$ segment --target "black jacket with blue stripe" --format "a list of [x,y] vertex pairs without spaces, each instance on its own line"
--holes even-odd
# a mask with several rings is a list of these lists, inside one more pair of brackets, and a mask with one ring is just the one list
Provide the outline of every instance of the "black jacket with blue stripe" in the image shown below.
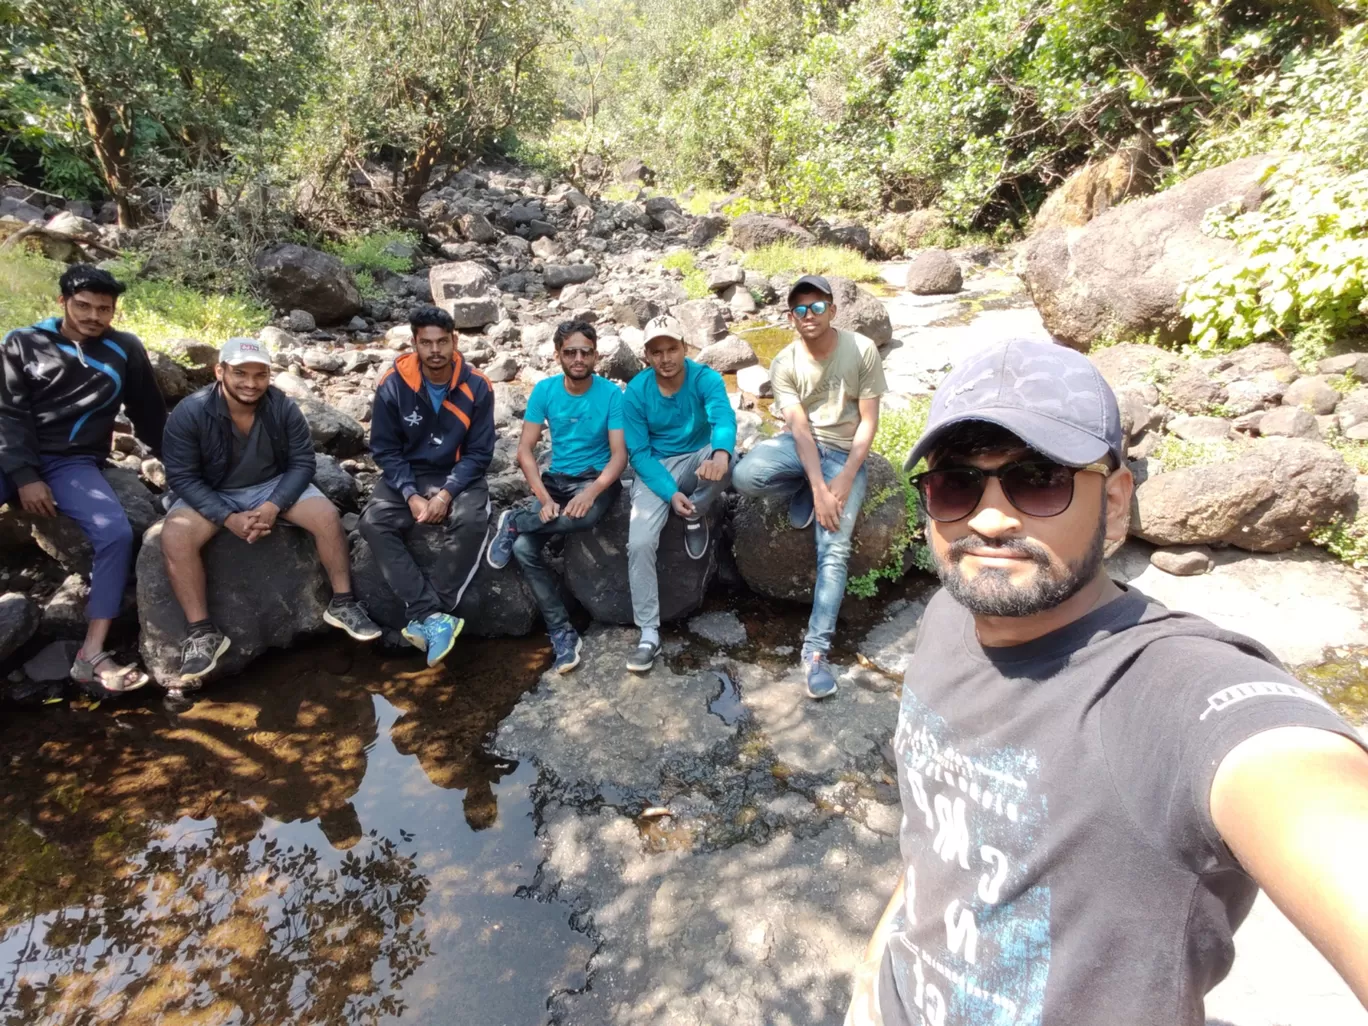
[[11,331],[0,344],[0,469],[20,487],[38,480],[42,456],[93,455],[104,459],[110,452],[115,418],[124,406],[139,438],[160,456],[167,409],[141,341],[132,334],[111,330],[99,339],[78,345],[60,334],[58,318],[51,318],[29,327]]

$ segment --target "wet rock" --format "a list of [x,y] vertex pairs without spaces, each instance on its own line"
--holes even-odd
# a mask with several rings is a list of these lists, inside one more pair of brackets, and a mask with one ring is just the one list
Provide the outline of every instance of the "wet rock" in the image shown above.
[[301,309],[314,316],[319,324],[327,325],[345,322],[361,310],[362,299],[351,274],[337,258],[328,254],[291,243],[269,247],[257,256],[255,265],[264,289],[276,307],[283,310]]
[[689,630],[699,636],[720,646],[731,647],[743,645],[747,639],[747,629],[733,611],[718,611],[700,614],[691,618],[688,623]]
[[39,611],[36,605],[24,595],[16,592],[10,592],[0,595],[0,664],[4,663],[28,641],[37,630],[40,618]]
[[1309,376],[1300,378],[1289,385],[1283,394],[1283,404],[1303,409],[1315,415],[1328,415],[1335,411],[1341,399],[1341,394],[1329,384],[1326,378],[1321,376]]
[[861,659],[886,676],[901,681],[909,663],[916,643],[918,628],[926,607],[926,600],[918,599],[895,608],[890,607],[888,618],[871,630],[859,644],[857,650]]
[[[301,637],[327,629],[321,617],[332,594],[309,533],[282,521],[271,533],[251,545],[223,530],[203,548],[210,618],[233,642],[214,672],[214,679],[236,674],[269,649],[289,647]],[[161,551],[161,522],[146,532],[136,566],[140,645],[144,666],[157,682],[167,687],[177,681],[186,626],[185,618],[170,588]]]
[[339,458],[343,458],[358,455],[365,451],[365,429],[356,420],[324,402],[308,396],[292,396],[308,423],[315,448]]
[[832,275],[828,280],[833,289],[833,298],[837,307],[837,313],[832,325],[839,330],[853,331],[870,338],[881,351],[893,342],[892,322],[887,308],[870,292],[847,279]]
[[700,299],[686,302],[675,307],[672,312],[682,325],[686,344],[700,350],[725,337],[727,333],[727,326],[720,304],[711,299]]
[[695,358],[700,363],[724,374],[736,372],[742,368],[758,362],[756,355],[748,343],[738,336],[729,335],[724,338],[701,349]]
[[1211,550],[1204,546],[1189,548],[1160,548],[1155,550],[1150,557],[1151,564],[1166,573],[1179,577],[1199,575],[1209,572],[1215,564]]
[[[502,570],[493,570],[482,556],[455,612],[467,622],[462,634],[477,637],[523,636],[531,632],[539,622],[539,613],[531,593],[514,561]],[[352,560],[353,589],[376,622],[392,629],[401,629],[409,621],[403,605],[386,584],[367,542],[361,537],[353,539]],[[409,534],[407,541],[417,563],[429,575],[451,575],[456,572],[450,547],[442,545],[445,529],[435,525],[417,525]]]
[[1262,414],[1258,426],[1259,433],[1264,436],[1276,436],[1307,439],[1319,439],[1321,435],[1317,417],[1303,409],[1290,406],[1282,406]]
[[[0,512],[0,537],[29,534],[42,550],[54,559],[69,573],[89,575],[93,552],[88,540],[74,519],[61,514],[54,518],[32,516],[23,512],[16,504]],[[141,480],[135,470],[110,466],[101,471],[121,503],[128,518],[136,541],[161,515],[157,499]]]
[[1137,488],[1131,534],[1160,545],[1226,544],[1256,552],[1278,552],[1307,541],[1313,529],[1345,513],[1353,503],[1355,475],[1335,451],[1320,443],[1296,439],[1263,439],[1255,442],[1246,453],[1229,462],[1168,472],[1149,478]]
[[802,247],[810,246],[816,243],[814,235],[791,218],[766,214],[746,214],[734,219],[731,228],[731,243],[740,249],[749,251],[782,242],[790,243]]
[[[624,485],[619,498],[593,530],[567,535],[565,542],[565,575],[568,588],[594,619],[602,623],[628,624],[633,622],[627,567],[627,540],[631,506],[629,486]],[[713,543],[706,559],[692,560],[683,549],[683,519],[671,514],[660,535],[657,563],[662,620],[669,621],[688,615],[700,607],[717,568],[716,540],[719,532],[719,514],[710,520]]]
[[1180,310],[1183,285],[1197,275],[1236,258],[1236,243],[1203,233],[1202,222],[1207,210],[1235,201],[1245,209],[1256,209],[1265,195],[1263,179],[1270,158],[1256,155],[1203,172],[1165,192],[1110,209],[1080,228],[1052,227],[1031,235],[1023,254],[1023,277],[1049,331],[1058,341],[1085,352],[1098,339],[1139,334],[1155,330],[1176,335],[1183,326]]
[[356,479],[342,468],[336,459],[329,455],[320,453],[315,455],[316,467],[312,483],[338,508],[339,512],[360,512],[360,495]]
[[[796,531],[789,526],[787,503],[773,499],[758,499],[741,496],[733,518],[734,538],[733,551],[742,577],[753,590],[772,598],[800,601],[811,600],[816,576],[815,527]],[[865,501],[855,525],[848,575],[854,578],[903,558],[897,546],[905,531],[907,513],[901,487],[890,463],[874,453],[866,459],[868,482]]]
[[916,254],[907,269],[905,283],[907,290],[916,295],[938,295],[951,294],[961,291],[963,284],[962,272],[958,263],[950,253],[937,249],[927,249]]
[[596,266],[587,262],[578,264],[558,265],[554,264],[546,266],[543,273],[545,287],[549,290],[561,289],[567,286],[587,282],[594,278],[597,273]]

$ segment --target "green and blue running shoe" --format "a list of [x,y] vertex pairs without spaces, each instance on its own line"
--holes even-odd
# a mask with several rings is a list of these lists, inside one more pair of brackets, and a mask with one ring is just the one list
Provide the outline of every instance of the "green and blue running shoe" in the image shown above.
[[427,641],[427,662],[430,667],[438,665],[451,651],[464,626],[464,619],[444,613],[429,615],[422,623],[422,629]]

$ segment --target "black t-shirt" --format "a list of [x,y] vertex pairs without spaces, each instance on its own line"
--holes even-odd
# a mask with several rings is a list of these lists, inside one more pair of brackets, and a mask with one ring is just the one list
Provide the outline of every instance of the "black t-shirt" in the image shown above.
[[1201,1026],[1204,994],[1227,974],[1233,959],[1232,933],[1247,914],[1258,890],[1223,844],[1209,816],[1209,791],[1218,766],[1235,745],[1266,729],[1288,725],[1313,726],[1361,740],[1321,699],[1302,687],[1259,644],[1127,589],[1124,595],[1061,630],[1017,647],[986,649],[978,643],[971,615],[942,590],[928,605],[906,676],[895,742],[903,810],[901,849],[907,872],[907,896],[883,960],[878,997],[886,1026],[987,1026],[993,1024]]

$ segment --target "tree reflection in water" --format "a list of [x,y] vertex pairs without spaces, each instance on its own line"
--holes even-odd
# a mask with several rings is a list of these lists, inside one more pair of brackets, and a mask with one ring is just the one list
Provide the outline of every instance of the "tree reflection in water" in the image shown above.
[[97,901],[37,915],[0,936],[8,971],[0,995],[0,1023],[186,1023],[370,1023],[404,1012],[400,988],[430,954],[420,910],[430,884],[411,856],[402,854],[391,839],[370,835],[345,853],[283,843],[260,835],[244,845],[222,837],[213,822],[182,820],[102,883]]

